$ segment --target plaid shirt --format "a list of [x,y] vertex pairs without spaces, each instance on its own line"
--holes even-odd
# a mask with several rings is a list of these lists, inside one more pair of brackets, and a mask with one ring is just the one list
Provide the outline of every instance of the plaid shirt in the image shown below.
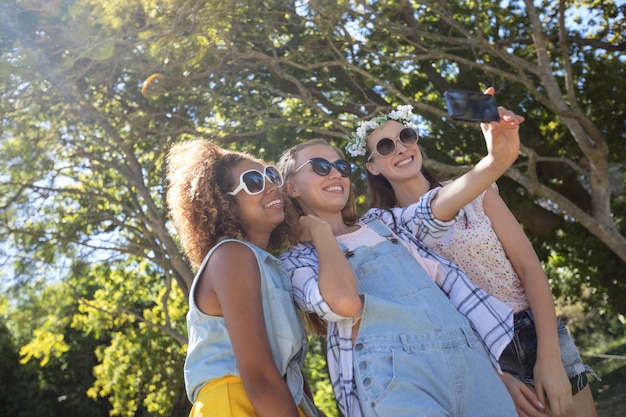
[[429,249],[424,242],[434,236],[430,234],[422,241],[401,225],[394,230],[393,226],[395,214],[389,211],[384,212],[378,208],[369,211],[363,221],[367,222],[370,218],[377,218],[383,221],[388,226],[402,239],[410,243],[423,258],[440,262],[439,274],[433,278],[459,312],[469,319],[475,331],[484,345],[495,368],[501,372],[498,360],[502,352],[512,339],[514,334],[513,311],[508,305],[476,286],[456,264]]
[[[441,237],[456,221],[462,214],[462,210],[453,221],[445,222],[437,220],[432,213],[430,204],[433,196],[440,190],[436,188],[423,195],[418,202],[405,208],[396,208],[389,210],[371,209],[361,221],[366,223],[374,219],[380,219],[402,239],[413,245],[422,257],[440,262],[439,274],[433,278],[446,294],[458,310],[470,320],[488,352],[493,365],[499,370],[498,358],[513,337],[513,312],[509,307],[474,285],[456,265],[427,248],[423,242],[430,244]],[[335,314],[321,296],[317,280],[319,267],[316,250],[311,243],[297,245],[281,255],[280,259],[291,276],[295,301],[303,311],[315,313],[328,323],[327,353],[329,372],[335,395],[342,413],[348,417],[361,416],[352,367],[352,336],[353,318],[348,318]]]

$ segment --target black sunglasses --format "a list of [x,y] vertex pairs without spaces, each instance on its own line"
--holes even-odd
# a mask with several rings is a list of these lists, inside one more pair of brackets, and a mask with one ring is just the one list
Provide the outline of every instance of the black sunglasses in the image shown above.
[[406,127],[401,130],[396,138],[392,139],[388,138],[383,138],[378,141],[376,145],[376,148],[371,154],[367,160],[369,162],[373,157],[375,153],[383,157],[391,156],[396,150],[397,142],[401,142],[405,146],[415,146],[419,138],[417,132],[414,128]]
[[282,176],[276,167],[269,165],[265,167],[263,172],[255,169],[251,169],[244,172],[240,175],[239,184],[234,190],[227,193],[230,195],[236,195],[239,191],[243,190],[250,195],[256,195],[261,193],[264,191],[266,182],[265,179],[269,180],[273,184],[280,188],[283,184],[283,180]]
[[326,176],[330,174],[332,167],[333,167],[339,172],[342,177],[349,177],[351,173],[352,169],[350,164],[348,161],[340,159],[333,162],[332,163],[325,159],[316,157],[310,159],[300,166],[294,171],[294,175],[305,166],[310,163],[313,171],[320,176]]

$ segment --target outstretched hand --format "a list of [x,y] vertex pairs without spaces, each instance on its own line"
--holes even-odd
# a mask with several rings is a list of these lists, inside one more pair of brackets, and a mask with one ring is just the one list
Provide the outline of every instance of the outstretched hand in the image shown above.
[[[454,181],[443,186],[439,192],[431,201],[431,211],[437,219],[444,221],[452,220],[461,208],[475,199],[503,174],[508,170],[518,157],[520,144],[519,133],[519,125],[523,122],[524,118],[503,107],[499,107],[500,122],[480,123],[486,143],[488,155],[483,158],[468,172]],[[485,93],[493,96],[494,90],[491,86]]]
[[[500,117],[500,122],[481,123],[480,124],[486,143],[489,154],[495,159],[511,165],[517,158],[520,144],[519,131],[519,125],[525,121],[524,117],[516,114],[512,111],[505,108],[499,105],[498,110]],[[493,87],[489,87],[484,94],[494,95],[495,90]]]

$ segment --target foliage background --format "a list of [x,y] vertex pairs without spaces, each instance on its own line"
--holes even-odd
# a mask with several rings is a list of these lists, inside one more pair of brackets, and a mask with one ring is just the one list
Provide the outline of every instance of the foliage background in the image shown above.
[[[4,415],[183,416],[188,412],[181,373],[186,341],[184,314],[193,272],[180,254],[164,208],[163,158],[170,144],[193,137],[210,138],[230,147],[248,150],[272,161],[284,148],[313,137],[323,137],[340,145],[356,121],[399,104],[411,103],[419,115],[421,146],[431,168],[446,178],[462,173],[485,153],[478,128],[447,120],[442,93],[451,87],[479,91],[493,84],[498,102],[525,116],[520,157],[498,184],[502,194],[533,241],[572,330],[589,354],[623,354],[623,345],[608,343],[624,337],[626,240],[624,183],[626,82],[624,61],[626,9],[623,1],[459,1],[241,0],[228,2],[212,0],[4,0],[0,5],[0,92],[0,236],[0,276],[5,293],[0,300],[0,362]],[[307,369],[321,406],[331,415],[336,414],[324,369],[322,342],[314,339]],[[355,160],[354,186],[364,206],[362,168]],[[596,391],[600,397],[625,379],[621,377]],[[612,376],[622,368],[611,365],[606,369]]]

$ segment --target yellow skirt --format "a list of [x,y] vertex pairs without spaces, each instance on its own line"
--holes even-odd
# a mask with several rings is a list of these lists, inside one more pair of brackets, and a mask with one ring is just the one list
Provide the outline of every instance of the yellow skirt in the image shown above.
[[[232,376],[227,376],[209,382],[201,389],[195,402],[190,412],[189,417],[223,417],[246,416],[258,416],[248,398],[244,390],[242,382],[240,377]],[[298,406],[299,417],[305,417],[305,415]]]

